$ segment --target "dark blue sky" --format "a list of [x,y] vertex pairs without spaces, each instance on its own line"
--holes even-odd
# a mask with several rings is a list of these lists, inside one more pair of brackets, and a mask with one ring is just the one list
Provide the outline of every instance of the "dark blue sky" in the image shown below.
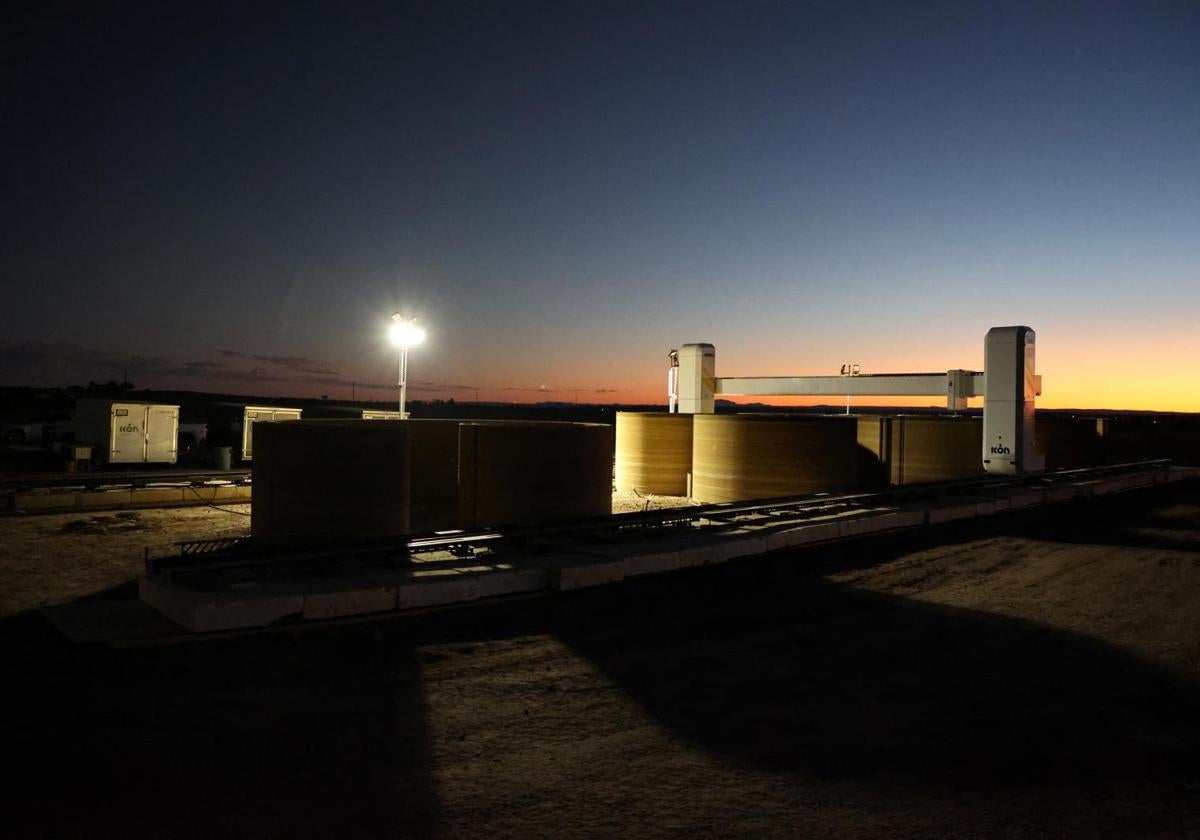
[[[389,383],[394,361],[382,338],[385,317],[398,308],[421,315],[432,336],[412,362],[417,396],[508,398],[654,399],[662,389],[664,352],[682,341],[715,341],[721,371],[748,374],[828,372],[852,357],[871,370],[978,366],[987,326],[1025,322],[1038,329],[1049,404],[1200,408],[1200,97],[1200,3],[593,3],[435,3],[423,4],[98,5],[85,12],[39,3],[8,13],[4,98],[4,301],[0,325],[0,383],[63,383],[129,372],[137,385],[254,386],[259,392],[348,394],[347,382]],[[1138,372],[1175,369],[1168,394]]]

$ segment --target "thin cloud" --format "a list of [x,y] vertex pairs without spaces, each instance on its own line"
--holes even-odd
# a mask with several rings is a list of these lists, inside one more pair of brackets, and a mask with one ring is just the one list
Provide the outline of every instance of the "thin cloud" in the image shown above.
[[480,386],[479,390],[507,392],[556,393],[564,390],[554,387],[542,385],[540,386]]
[[[324,363],[307,357],[258,355],[225,349],[219,350],[217,359],[176,359],[159,356],[118,354],[106,349],[83,346],[68,342],[0,341],[0,384],[12,384],[61,386],[128,377],[136,386],[158,388],[185,387],[199,390],[230,385],[260,386],[266,385],[348,392],[352,388],[362,393],[395,392],[396,382],[361,381],[335,372]],[[412,391],[421,394],[453,394],[476,391],[498,391],[548,394],[562,390],[548,386],[516,386],[490,387],[458,382],[414,380],[408,384]]]
[[[451,392],[477,390],[475,386],[465,384],[449,383],[441,383],[426,381],[410,381],[407,386],[412,390],[424,392]],[[355,385],[358,389],[377,390],[386,390],[395,391],[398,387],[397,383],[375,383],[353,382],[349,380],[343,380],[338,383],[346,386]]]
[[301,356],[278,356],[254,354],[250,354],[240,351],[220,349],[218,353],[224,357],[253,361],[299,373],[338,375],[337,372],[324,362]]

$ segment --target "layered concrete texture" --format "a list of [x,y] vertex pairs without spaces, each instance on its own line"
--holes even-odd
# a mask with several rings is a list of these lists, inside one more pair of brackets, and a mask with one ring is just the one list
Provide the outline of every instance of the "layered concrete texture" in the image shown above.
[[861,415],[856,418],[857,426],[857,462],[859,485],[862,489],[883,489],[890,485],[892,430],[892,417],[877,415]]
[[257,541],[289,543],[300,539],[317,540],[367,539],[408,533],[410,529],[410,429],[406,422],[347,420],[298,420],[289,422],[260,424],[255,431],[255,454],[252,473],[254,494],[251,516],[251,532]]
[[615,484],[617,490],[677,496],[686,495],[688,488],[688,478],[692,465],[693,415],[656,412],[616,412]]
[[[457,528],[458,482],[458,434],[459,420],[408,420],[409,437],[410,493],[410,530],[415,533]],[[377,423],[396,423],[400,420],[371,420]]]
[[982,419],[975,417],[951,416],[897,416],[892,419],[890,478],[892,484],[897,485],[976,478],[985,475],[982,462]]
[[821,492],[856,489],[858,483],[857,444],[857,424],[852,417],[769,415],[694,415],[693,444],[693,499],[705,503],[740,501]]
[[613,428],[604,424],[541,422],[463,423],[459,427],[459,527],[472,528],[527,523],[540,523],[604,515],[611,513]]
[[1112,464],[1155,458],[1170,458],[1174,463],[1184,465],[1200,465],[1200,418],[1189,415],[1154,415],[1124,414],[1102,419],[1100,425],[1105,461]]
[[1046,470],[1076,469],[1096,466],[1104,463],[1103,438],[1101,434],[1103,422],[1095,417],[1080,417],[1064,415],[1053,415],[1038,411],[1035,415],[1035,448],[1045,456],[1045,466]]

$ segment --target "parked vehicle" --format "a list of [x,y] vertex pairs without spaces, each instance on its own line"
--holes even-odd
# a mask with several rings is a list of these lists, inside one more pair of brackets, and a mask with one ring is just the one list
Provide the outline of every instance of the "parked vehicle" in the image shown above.
[[60,412],[55,412],[37,416],[27,423],[13,424],[3,430],[3,442],[11,444],[34,443],[50,443],[67,439],[73,434],[74,428],[70,415]]

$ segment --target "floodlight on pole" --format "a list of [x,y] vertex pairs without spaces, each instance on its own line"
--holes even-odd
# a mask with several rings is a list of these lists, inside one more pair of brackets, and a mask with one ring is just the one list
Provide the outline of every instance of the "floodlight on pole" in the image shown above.
[[391,316],[393,322],[387,331],[390,342],[400,350],[399,359],[399,413],[401,419],[407,419],[408,415],[405,410],[406,396],[407,360],[409,347],[420,345],[426,339],[426,331],[418,325],[415,319],[407,318],[400,313],[396,313]]

